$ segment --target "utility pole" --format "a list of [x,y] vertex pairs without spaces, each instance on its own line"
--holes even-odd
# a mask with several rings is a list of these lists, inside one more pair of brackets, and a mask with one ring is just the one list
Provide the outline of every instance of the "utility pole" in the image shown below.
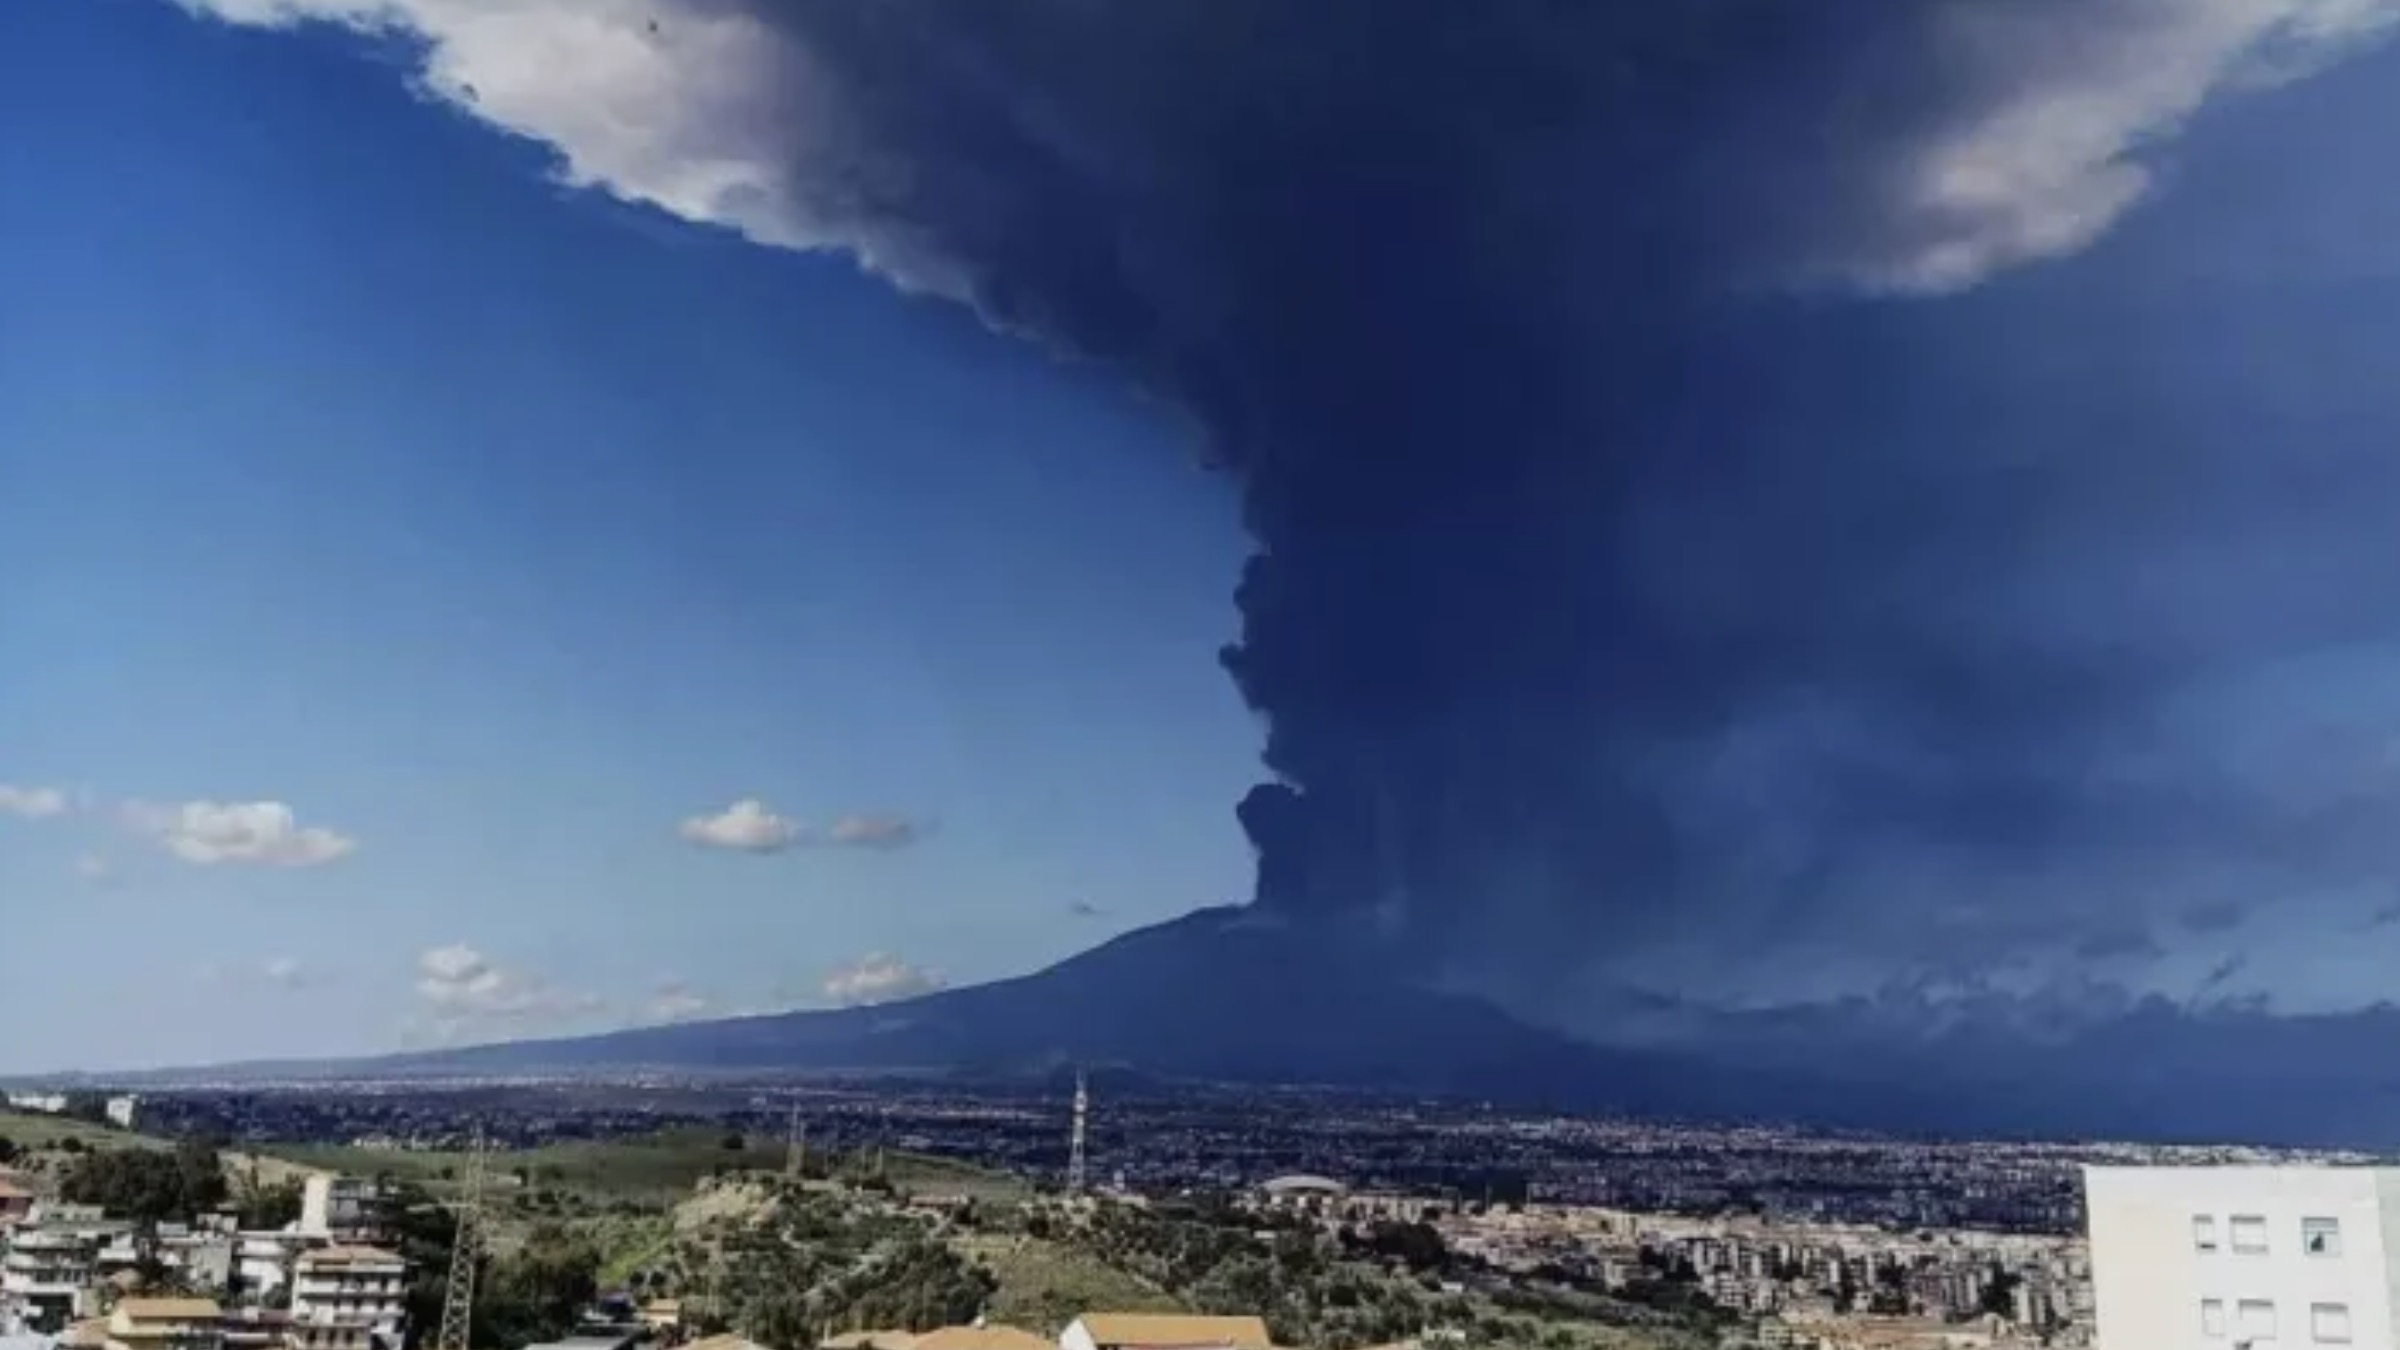
[[787,1124],[787,1145],[785,1165],[786,1174],[794,1178],[805,1179],[806,1128],[800,1117],[799,1103],[795,1097],[790,1106]]
[[436,1350],[470,1350],[476,1269],[481,1241],[481,1214],[487,1152],[483,1131],[479,1124],[473,1133],[462,1186],[440,1330],[435,1343]]

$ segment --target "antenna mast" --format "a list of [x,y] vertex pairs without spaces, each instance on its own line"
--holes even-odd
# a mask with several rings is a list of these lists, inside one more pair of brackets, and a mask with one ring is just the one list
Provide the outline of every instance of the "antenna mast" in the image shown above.
[[1079,1069],[1076,1075],[1076,1087],[1073,1105],[1070,1152],[1066,1184],[1069,1193],[1082,1193],[1087,1187],[1087,1159],[1086,1140],[1089,1099],[1085,1072]]
[[479,1124],[473,1134],[461,1192],[440,1330],[435,1343],[436,1350],[469,1350],[477,1259],[481,1240],[481,1215],[487,1152],[483,1131]]

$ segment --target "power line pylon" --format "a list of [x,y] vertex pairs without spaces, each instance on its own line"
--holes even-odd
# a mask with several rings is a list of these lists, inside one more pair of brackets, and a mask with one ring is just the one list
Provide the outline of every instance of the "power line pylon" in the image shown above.
[[806,1124],[801,1120],[799,1104],[796,1099],[790,1106],[787,1128],[785,1170],[791,1177],[804,1179],[806,1163]]
[[1076,1078],[1067,1179],[1067,1190],[1072,1194],[1080,1194],[1086,1189],[1087,1179],[1086,1135],[1089,1100],[1085,1073],[1079,1069]]
[[435,1343],[436,1350],[470,1350],[475,1278],[481,1240],[481,1214],[487,1153],[483,1132],[479,1125],[474,1132],[462,1185],[440,1330]]

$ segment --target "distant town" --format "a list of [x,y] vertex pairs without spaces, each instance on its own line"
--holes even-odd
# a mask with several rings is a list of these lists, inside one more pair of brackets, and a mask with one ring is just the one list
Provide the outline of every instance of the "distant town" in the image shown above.
[[[478,1081],[12,1091],[0,1120],[0,1333],[11,1350],[522,1350],[529,1346],[608,1350],[730,1337],[754,1346],[1247,1345],[1791,1346],[1825,1350],[2101,1345],[2086,1185],[2090,1176],[2379,1176],[2366,1155],[2144,1145],[1911,1141],[1795,1130],[1599,1120],[1326,1092],[1165,1085],[1105,1075],[1007,1084]],[[2259,1315],[2237,1296],[2211,1316]]]

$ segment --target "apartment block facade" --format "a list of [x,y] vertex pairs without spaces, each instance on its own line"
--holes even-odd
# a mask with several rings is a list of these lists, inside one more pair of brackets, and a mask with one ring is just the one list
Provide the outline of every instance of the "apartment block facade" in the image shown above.
[[2394,1327],[2400,1323],[2400,1170],[2357,1167],[2091,1167],[2084,1171],[2097,1350],[2295,1350],[2327,1346],[2358,1350],[2399,1350]]

